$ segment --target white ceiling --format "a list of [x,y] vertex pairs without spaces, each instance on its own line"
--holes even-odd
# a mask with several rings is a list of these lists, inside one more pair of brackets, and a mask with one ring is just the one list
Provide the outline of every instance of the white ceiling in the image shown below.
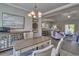
[[[44,15],[45,13],[44,17],[47,18],[51,19],[52,20],[53,19],[57,21],[60,21],[68,19],[66,16],[70,15],[72,17],[69,19],[79,19],[79,4],[77,4],[71,3],[73,4],[67,3],[36,3],[36,4],[38,8],[38,10],[42,12]],[[10,3],[12,4],[7,4],[21,9],[28,11],[27,12],[32,10],[35,4],[35,3]]]
[[14,5],[21,8],[26,10],[29,11],[33,9],[35,4],[37,5],[39,11],[41,11],[43,13],[47,12],[53,9],[56,9],[57,8],[65,5],[69,3],[11,3],[11,5]]
[[[48,18],[53,19],[57,21],[61,21],[69,19],[71,20],[75,20],[75,21],[79,20],[79,5],[75,5],[77,6],[74,6],[70,8],[65,9],[54,13],[49,16],[45,17],[47,18],[50,19]],[[70,16],[70,18],[66,17],[69,16]]]

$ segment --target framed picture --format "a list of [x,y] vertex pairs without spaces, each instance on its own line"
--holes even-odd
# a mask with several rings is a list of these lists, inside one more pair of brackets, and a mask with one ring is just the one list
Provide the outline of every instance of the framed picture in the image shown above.
[[13,29],[18,28],[16,29],[20,29],[24,28],[24,23],[25,25],[24,21],[25,23],[25,17],[23,16],[16,15],[3,12],[2,15],[2,26],[4,27],[8,27]]

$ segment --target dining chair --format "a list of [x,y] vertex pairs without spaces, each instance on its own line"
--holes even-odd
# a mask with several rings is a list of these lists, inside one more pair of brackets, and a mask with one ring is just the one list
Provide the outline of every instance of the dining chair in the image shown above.
[[61,38],[56,48],[52,48],[51,56],[59,56],[59,53],[61,52],[59,52],[61,48],[63,42],[63,38]]
[[50,45],[44,48],[39,50],[33,51],[32,56],[51,56],[51,52],[53,47],[53,45]]

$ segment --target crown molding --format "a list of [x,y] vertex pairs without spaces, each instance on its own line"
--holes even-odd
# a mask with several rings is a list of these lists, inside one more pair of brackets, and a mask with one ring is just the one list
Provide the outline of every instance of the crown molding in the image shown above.
[[[70,3],[72,4],[68,4],[55,9],[51,10],[47,12],[43,13],[43,16],[45,16],[52,13],[65,9],[72,7],[76,5],[78,5],[78,3],[74,4],[76,3]],[[49,16],[51,16],[50,14]],[[53,15],[52,14],[52,16],[53,16]]]
[[25,11],[28,11],[28,9],[22,7],[9,3],[4,3],[6,4],[13,7],[21,9]]
[[[43,13],[43,16],[46,16],[49,17],[54,15],[50,15],[50,14],[64,9],[66,9],[70,7],[72,7],[79,4],[78,3],[70,3],[70,4],[66,4],[67,5],[61,6],[61,7],[55,9],[52,9],[52,10],[48,11],[47,12]],[[30,11],[28,9],[10,3],[4,3],[6,4],[13,7],[18,8],[24,10],[24,11]],[[49,14],[49,15],[48,14]],[[55,15],[56,15],[56,14]]]

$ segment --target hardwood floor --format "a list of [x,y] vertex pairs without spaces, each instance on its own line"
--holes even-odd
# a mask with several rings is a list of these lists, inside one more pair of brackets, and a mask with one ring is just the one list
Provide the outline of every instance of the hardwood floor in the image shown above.
[[[67,52],[73,54],[71,55],[79,56],[79,45],[76,41],[72,40],[70,40],[64,39],[63,44],[61,48],[61,50],[63,50]],[[59,41],[60,40],[58,40],[51,38],[52,42],[52,44],[56,47]]]

